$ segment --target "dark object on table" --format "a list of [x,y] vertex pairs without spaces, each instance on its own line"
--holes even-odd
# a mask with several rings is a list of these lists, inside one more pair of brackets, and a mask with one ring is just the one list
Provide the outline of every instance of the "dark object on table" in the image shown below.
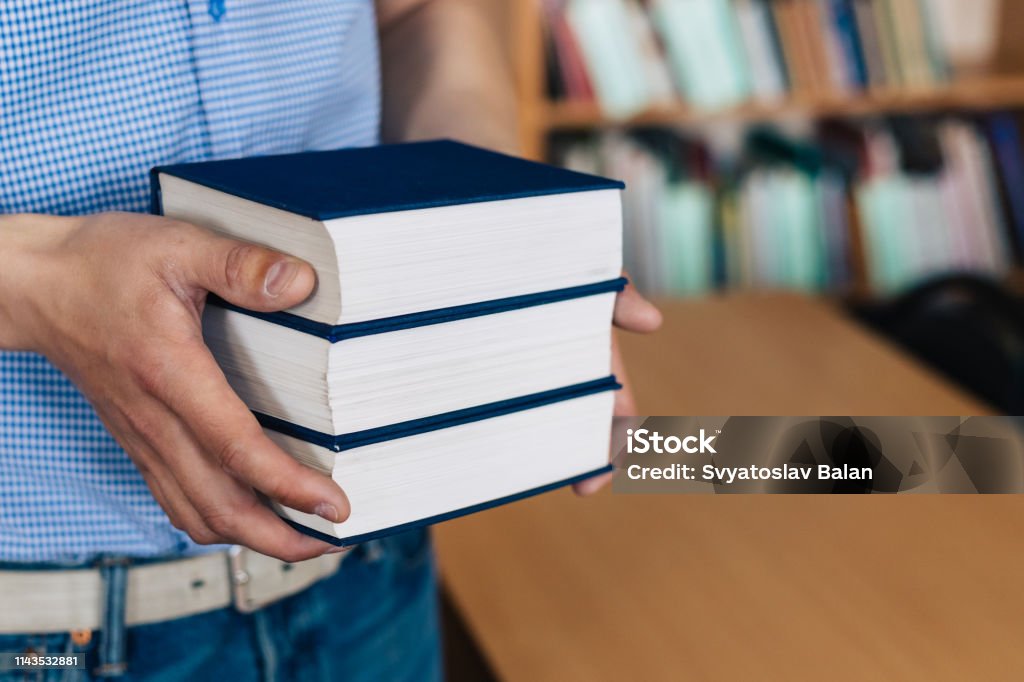
[[965,275],[946,277],[928,282],[893,300],[884,303],[854,304],[849,307],[852,314],[864,323],[990,404],[1000,412],[1009,415],[1024,415],[1024,300],[1000,284],[987,279]]

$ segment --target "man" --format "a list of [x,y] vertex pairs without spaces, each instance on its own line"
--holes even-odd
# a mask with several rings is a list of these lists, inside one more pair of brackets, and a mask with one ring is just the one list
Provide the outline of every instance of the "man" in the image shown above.
[[[215,236],[195,226],[146,215],[148,168],[157,164],[358,145],[418,138],[455,137],[484,146],[515,151],[514,105],[494,30],[478,0],[379,0],[317,0],[229,2],[222,0],[82,0],[60,3],[14,0],[0,4],[0,555],[0,652],[83,653],[93,675],[156,679],[431,679],[440,676],[433,568],[426,534],[417,532],[359,547],[339,564],[335,548],[290,529],[262,503],[262,495],[337,522],[347,517],[349,501],[331,479],[298,464],[267,440],[203,346],[199,322],[207,291],[248,308],[271,311],[289,308],[309,296],[315,282],[309,265],[282,254]],[[618,299],[616,323],[645,332],[658,326],[657,312],[631,290]],[[291,567],[237,549],[228,561],[224,544],[239,545],[287,562],[312,561]],[[594,490],[601,481],[587,481],[580,491]]]

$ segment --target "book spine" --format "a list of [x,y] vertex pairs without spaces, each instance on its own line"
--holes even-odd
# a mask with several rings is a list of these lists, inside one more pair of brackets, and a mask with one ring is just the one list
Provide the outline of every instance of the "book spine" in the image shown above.
[[907,85],[912,83],[908,79],[901,59],[899,42],[897,38],[896,19],[892,0],[871,0],[871,5],[873,9],[872,15],[876,25],[876,30],[885,71],[887,84],[891,86]]
[[783,96],[787,87],[784,71],[774,44],[773,30],[769,11],[765,2],[758,0],[735,0],[734,5],[738,27],[746,53],[747,63],[755,96],[762,100],[771,101]]
[[621,277],[611,280],[545,292],[535,293],[476,303],[403,315],[364,322],[332,326],[285,312],[264,313],[245,309],[234,305],[212,294],[208,295],[208,303],[299,331],[335,343],[354,338],[449,322],[541,305],[583,297],[622,291],[629,281]]
[[1024,148],[1018,127],[1012,115],[1004,112],[999,112],[986,117],[986,124],[989,134],[990,143],[1001,172],[1000,175],[1001,185],[1006,201],[1009,222],[1013,224],[1018,257],[1024,252]]
[[874,88],[883,88],[889,85],[889,76],[885,68],[880,38],[874,14],[875,9],[872,0],[853,0],[854,15],[857,23],[858,34],[860,38],[867,72],[869,85]]
[[150,213],[159,216],[163,215],[163,208],[162,193],[158,171],[154,168],[149,172],[150,182]]
[[627,117],[648,107],[651,102],[651,94],[643,74],[643,58],[629,31],[630,17],[624,0],[570,0],[566,16],[578,43],[600,105],[612,117]]
[[794,0],[774,0],[771,5],[774,24],[779,36],[779,42],[784,58],[792,91],[798,94],[813,90],[812,78],[807,71],[807,65],[804,52],[801,48],[802,42],[793,16]]
[[382,427],[367,429],[362,431],[339,435],[323,433],[269,415],[253,412],[261,427],[337,452],[341,452],[373,444],[426,433],[522,411],[594,394],[622,389],[613,375],[600,379],[548,391],[509,399]]
[[771,5],[775,0],[757,0],[763,25],[765,26],[770,39],[771,50],[774,56],[773,62],[777,65],[783,82],[783,87],[787,90],[793,90],[792,80],[788,71],[785,54],[783,48],[781,34]]
[[869,84],[869,77],[857,26],[856,18],[852,0],[830,0],[831,17],[835,27],[843,57],[849,66],[853,79],[854,84],[859,88],[866,88]]

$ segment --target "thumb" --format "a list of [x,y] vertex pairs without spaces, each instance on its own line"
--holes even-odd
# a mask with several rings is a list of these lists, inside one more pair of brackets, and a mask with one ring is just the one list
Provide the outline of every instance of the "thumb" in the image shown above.
[[264,312],[284,310],[300,303],[310,296],[316,282],[315,271],[307,262],[258,245],[210,235],[209,242],[196,251],[192,271],[192,283],[217,295],[229,302],[244,308]]

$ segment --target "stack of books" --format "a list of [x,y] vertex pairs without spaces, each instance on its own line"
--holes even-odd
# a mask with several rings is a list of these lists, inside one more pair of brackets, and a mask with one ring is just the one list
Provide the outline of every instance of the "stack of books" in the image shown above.
[[929,89],[948,81],[952,73],[951,63],[962,51],[964,22],[957,23],[956,0],[648,0],[544,0],[549,91],[553,99],[597,102],[610,117],[624,117],[681,100],[698,109],[720,109],[752,100],[770,102],[790,94],[842,95],[865,90]]
[[518,159],[448,141],[185,164],[153,169],[154,211],[303,258],[317,270],[317,289],[307,301],[284,313],[260,314],[211,299],[203,316],[204,337],[232,387],[256,415],[268,436],[296,459],[334,478],[351,501],[352,516],[340,525],[282,506],[277,512],[306,531],[338,544],[352,544],[417,525],[427,524],[572,482],[606,469],[615,378],[610,375],[611,316],[616,292],[621,290],[621,183]]

